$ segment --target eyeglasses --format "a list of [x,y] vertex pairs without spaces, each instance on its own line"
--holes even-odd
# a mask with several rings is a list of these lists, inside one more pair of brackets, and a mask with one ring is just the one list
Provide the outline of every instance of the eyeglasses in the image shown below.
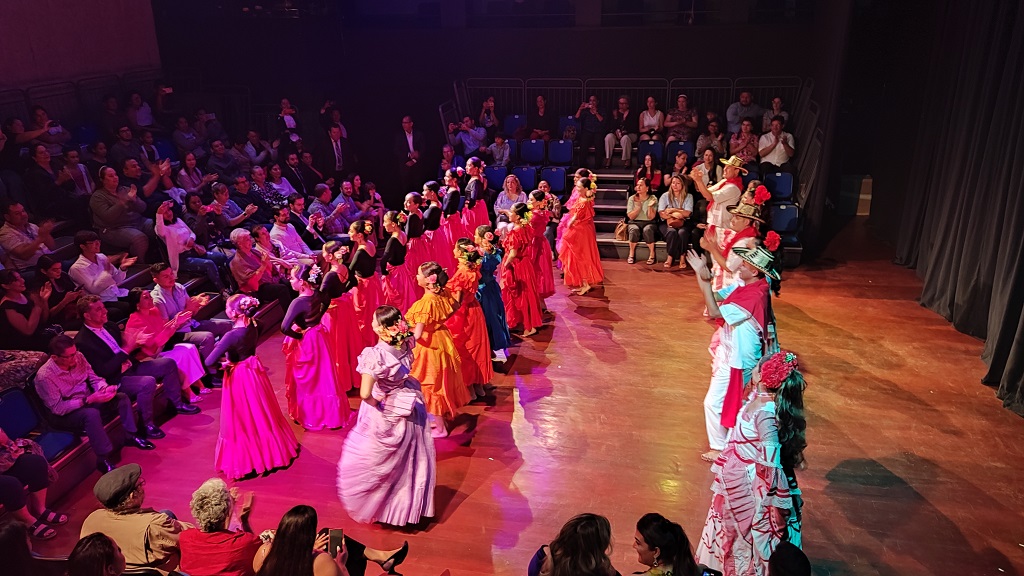
[[65,360],[71,359],[76,357],[77,355],[77,350],[75,353],[59,355],[56,355],[57,358]]

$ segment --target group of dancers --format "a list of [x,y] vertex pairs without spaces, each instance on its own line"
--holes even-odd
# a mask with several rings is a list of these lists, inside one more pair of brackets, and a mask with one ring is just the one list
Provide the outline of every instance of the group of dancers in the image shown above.
[[[431,181],[405,197],[403,211],[387,211],[380,220],[383,235],[369,219],[351,223],[348,242],[327,241],[314,262],[298,264],[290,270],[290,285],[296,293],[282,322],[287,418],[280,410],[266,369],[256,354],[258,331],[253,319],[260,304],[255,297],[238,293],[227,300],[226,313],[234,326],[220,341],[207,363],[222,361],[225,372],[220,431],[215,454],[216,468],[232,480],[289,466],[300,450],[288,419],[311,431],[348,428],[338,466],[338,495],[353,520],[403,526],[433,516],[436,467],[433,438],[446,436],[458,409],[488,394],[495,360],[505,360],[513,329],[526,338],[536,333],[550,317],[543,301],[555,293],[554,255],[545,231],[554,224],[551,205],[558,200],[540,189],[512,206],[499,236],[488,211],[482,161],[471,157],[464,172],[449,170],[442,185]],[[584,168],[576,173],[565,216],[558,222],[556,243],[566,285],[583,295],[603,280],[593,220],[594,176]],[[356,389],[361,400],[357,415],[352,414],[347,394]]]
[[699,192],[708,200],[708,218],[701,246],[713,263],[691,250],[686,254],[706,306],[706,315],[716,328],[709,347],[712,359],[712,376],[704,404],[706,429],[710,450],[701,455],[715,473],[711,504],[697,550],[697,561],[728,575],[766,575],[771,553],[783,540],[801,547],[801,497],[794,471],[804,466],[806,420],[803,413],[804,382],[795,353],[780,349],[771,302],[772,293],[778,294],[781,279],[777,260],[780,238],[772,231],[762,238],[757,227],[765,223],[760,210],[771,194],[761,185],[742,193],[740,174],[746,172],[739,157],[722,160],[724,179],[708,188],[697,173],[693,177]]

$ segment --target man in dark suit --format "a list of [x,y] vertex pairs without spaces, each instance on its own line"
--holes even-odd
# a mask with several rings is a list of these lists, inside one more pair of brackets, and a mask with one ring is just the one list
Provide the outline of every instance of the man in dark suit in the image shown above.
[[198,407],[185,403],[181,397],[180,377],[175,362],[167,358],[157,358],[140,362],[134,359],[130,354],[145,342],[123,343],[121,331],[115,323],[108,322],[107,311],[99,297],[87,294],[78,300],[77,306],[84,324],[75,337],[75,345],[92,367],[95,373],[136,401],[144,424],[147,437],[159,439],[166,435],[156,425],[154,419],[154,403],[157,379],[163,383],[162,393],[180,414],[196,414],[201,411]]
[[347,173],[355,168],[355,156],[347,140],[341,136],[341,128],[337,126],[330,126],[327,138],[317,149],[318,157],[317,165],[324,178],[333,178],[336,183],[343,181]]
[[419,189],[423,182],[424,174],[422,167],[421,157],[426,147],[425,137],[422,132],[414,130],[414,124],[411,116],[403,116],[402,121],[402,132],[396,136],[393,149],[394,156],[398,161],[401,190],[402,194]]
[[289,223],[298,231],[301,238],[306,245],[315,250],[321,250],[325,242],[322,231],[323,221],[319,214],[315,214],[309,217],[305,216],[305,198],[297,194],[293,194],[288,197],[289,217]]
[[282,175],[293,187],[299,193],[305,198],[312,193],[312,187],[318,182],[311,182],[307,184],[306,180],[300,168],[300,163],[298,153],[294,152],[290,152],[287,156],[284,165],[282,165]]

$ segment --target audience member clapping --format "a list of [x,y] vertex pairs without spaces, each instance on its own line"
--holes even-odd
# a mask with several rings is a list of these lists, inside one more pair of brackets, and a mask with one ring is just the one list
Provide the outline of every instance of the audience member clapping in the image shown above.
[[756,162],[758,153],[758,138],[757,134],[753,132],[753,121],[749,118],[744,118],[740,124],[740,129],[738,133],[734,133],[730,139],[729,144],[730,155],[738,156],[747,170],[757,170]]
[[79,328],[80,322],[76,306],[77,299],[84,293],[75,284],[67,272],[63,271],[61,262],[48,255],[41,255],[37,261],[34,285],[41,287],[44,283],[49,285],[51,289],[47,302],[50,314],[49,321],[59,324],[66,330]]
[[139,189],[134,185],[127,187],[119,187],[120,179],[115,170],[109,167],[100,168],[100,184],[90,198],[90,207],[93,218],[93,227],[98,231],[100,239],[117,249],[127,249],[129,253],[141,263],[145,261],[150,239],[155,237],[154,221],[143,216],[147,205],[139,196]]
[[710,149],[719,156],[725,156],[729,143],[726,139],[724,134],[720,129],[720,123],[716,120],[712,120],[707,123],[705,131],[698,137],[696,145],[696,154],[701,157],[706,150]]
[[0,289],[3,295],[0,301],[0,349],[31,350],[45,350],[49,338],[60,331],[59,326],[55,327],[49,320],[49,309],[48,302],[52,289],[48,284],[43,284],[39,289],[28,290],[25,279],[15,270],[5,269],[0,271]]
[[28,213],[22,204],[14,201],[8,201],[2,205],[4,223],[0,230],[0,245],[10,258],[13,265],[18,271],[29,272],[35,266],[40,256],[51,253],[56,246],[52,233],[54,225],[52,221],[47,220],[38,225],[30,222]]
[[795,154],[795,144],[792,134],[783,131],[785,120],[781,115],[771,119],[769,132],[761,136],[759,142],[759,155],[761,159],[760,170],[762,177],[770,173],[785,172],[795,175],[796,169],[790,161]]
[[[266,229],[260,226],[253,229],[252,233],[240,228],[233,229],[229,237],[236,247],[236,253],[230,264],[230,270],[242,293],[256,296],[259,301],[266,302],[277,300],[281,305],[285,311],[294,297],[288,285],[288,272],[296,262],[286,260],[280,256],[279,246],[275,246]],[[255,236],[260,237],[267,245],[254,250]]]
[[31,162],[23,177],[25,187],[30,196],[30,201],[39,213],[78,220],[84,224],[87,220],[85,209],[88,203],[88,197],[74,196],[75,184],[71,172],[65,167],[56,169],[52,163],[50,153],[44,144],[38,143],[31,146],[30,151]]
[[196,521],[196,527],[187,529],[180,534],[181,565],[180,570],[192,576],[250,576],[254,574],[253,561],[263,542],[253,531],[249,523],[249,517],[252,510],[253,492],[248,492],[241,498],[238,489],[229,490],[224,480],[213,478],[203,483],[192,495],[189,508]]
[[126,270],[136,262],[136,258],[129,256],[125,253],[116,254],[109,257],[101,252],[101,244],[99,236],[91,230],[83,230],[75,234],[74,241],[80,252],[79,258],[71,265],[68,274],[84,293],[97,296],[111,312],[115,313],[115,320],[120,320],[128,316],[127,305],[119,300],[128,296],[128,291],[117,285],[126,279]]

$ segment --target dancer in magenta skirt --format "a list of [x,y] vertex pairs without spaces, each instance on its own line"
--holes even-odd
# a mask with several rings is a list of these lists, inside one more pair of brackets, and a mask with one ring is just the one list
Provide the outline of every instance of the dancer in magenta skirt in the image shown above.
[[338,467],[338,493],[345,509],[354,520],[365,523],[376,522],[397,526],[417,523],[434,515],[434,492],[436,481],[436,459],[434,443],[427,425],[427,414],[420,383],[410,376],[415,340],[399,309],[383,305],[374,314],[373,326],[379,342],[360,353],[357,367],[362,376],[360,390],[361,402],[356,425],[345,439]]
[[555,291],[554,275],[552,263],[553,255],[550,244],[544,234],[551,219],[551,215],[545,194],[539,190],[534,190],[530,195],[530,211],[531,215],[529,223],[534,232],[531,250],[531,258],[534,263],[537,275],[537,287],[542,309],[546,311],[545,299],[554,295]]
[[463,221],[467,230],[475,230],[478,226],[491,224],[488,209],[488,197],[487,186],[483,180],[482,175],[484,164],[478,157],[472,157],[467,161],[466,170],[470,177],[465,189],[466,202],[463,212]]
[[253,474],[261,474],[277,468],[287,467],[298,456],[299,445],[289,423],[282,412],[264,366],[256,354],[259,331],[252,321],[260,303],[254,297],[237,294],[227,300],[225,313],[233,322],[233,328],[223,336],[205,360],[207,367],[215,366],[225,354],[223,392],[221,402],[220,427],[215,453],[215,468],[231,479],[238,479]]
[[[406,266],[411,276],[415,276],[420,265],[425,262],[432,261],[432,251],[423,236],[424,232],[424,215],[421,209],[424,202],[421,194],[411,191],[405,198],[403,206],[406,217],[405,232],[407,240]],[[423,289],[417,286],[416,291],[416,300],[422,296]]]
[[[453,254],[457,242],[460,238],[473,236],[471,230],[467,228],[461,216],[460,211],[463,197],[459,187],[458,175],[453,169],[445,172],[444,185],[441,189],[442,205],[441,239],[449,255]],[[451,264],[454,268],[445,270],[452,276],[460,263],[453,256]]]
[[322,252],[323,259],[330,266],[321,283],[320,292],[329,306],[321,322],[327,334],[328,345],[331,349],[339,387],[345,391],[359,387],[359,376],[355,369],[356,358],[364,345],[355,310],[354,299],[349,282],[350,271],[344,264],[345,257],[349,250],[338,241],[332,240],[325,243]]
[[350,238],[354,246],[349,263],[349,275],[348,286],[355,286],[352,291],[358,326],[363,338],[363,345],[371,345],[376,339],[372,326],[373,313],[384,299],[384,295],[380,276],[375,259],[375,247],[369,241],[373,233],[372,225],[366,220],[357,220],[350,225],[349,232]]
[[387,238],[381,258],[381,273],[383,277],[383,285],[384,303],[395,307],[404,313],[416,300],[415,280],[406,265],[407,253],[406,244],[407,240],[402,228],[407,218],[404,214],[396,211],[389,211],[384,216],[383,221]]

